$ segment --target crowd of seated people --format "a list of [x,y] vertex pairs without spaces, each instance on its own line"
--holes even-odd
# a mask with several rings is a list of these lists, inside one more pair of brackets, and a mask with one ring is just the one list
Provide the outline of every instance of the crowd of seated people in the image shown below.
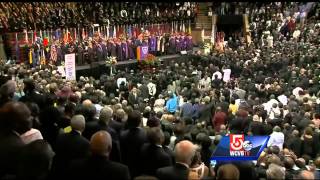
[[[152,73],[133,68],[129,73],[119,71],[115,76],[101,75],[100,80],[89,77],[81,77],[76,81],[66,81],[56,70],[55,66],[29,68],[23,64],[13,64],[1,65],[0,92],[0,179],[7,179],[144,179],[266,179],[320,179],[320,92],[319,37],[320,29],[317,25],[320,20],[311,17],[305,21],[304,26],[308,31],[302,29],[298,38],[279,38],[274,35],[272,47],[261,42],[230,48],[221,53],[214,52],[209,56],[193,55],[186,61],[182,56],[179,62],[172,62],[167,66],[159,66],[157,71]],[[257,161],[218,162],[213,168],[209,159],[222,137],[229,134],[270,135],[269,142]]]
[[48,30],[58,28],[90,27],[92,24],[109,25],[139,24],[143,24],[147,23],[154,24],[162,22],[170,22],[176,20],[185,20],[194,18],[197,12],[197,3],[191,2],[180,3],[170,2],[166,2],[162,3],[158,2],[122,2],[118,3],[102,2],[85,2],[87,3],[79,2],[32,2],[28,3],[22,2],[2,2],[0,5],[0,9],[1,29],[12,32],[22,32],[22,30]]

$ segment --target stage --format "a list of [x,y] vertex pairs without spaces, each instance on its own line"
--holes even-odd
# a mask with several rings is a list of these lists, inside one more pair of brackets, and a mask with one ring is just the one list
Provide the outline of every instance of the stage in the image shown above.
[[[99,78],[102,74],[106,74],[109,75],[110,73],[110,64],[106,64],[106,62],[102,61],[98,62],[94,62],[88,65],[76,66],[76,77],[78,80],[80,76],[91,76],[95,78]],[[161,64],[165,66],[169,64],[172,61],[177,61],[182,58],[185,59],[191,54],[195,51],[199,49],[200,48],[194,48],[193,51],[187,52],[189,53],[185,55],[177,54],[171,55],[157,56],[160,60]],[[120,70],[125,71],[129,73],[131,69],[136,70],[138,67],[138,62],[135,58],[130,60],[117,62],[116,66],[116,70]]]

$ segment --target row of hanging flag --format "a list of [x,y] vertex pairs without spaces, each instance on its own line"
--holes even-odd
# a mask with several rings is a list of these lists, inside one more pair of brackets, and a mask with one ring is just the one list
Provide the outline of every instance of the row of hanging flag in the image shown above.
[[[45,50],[49,53],[49,47],[52,42],[58,39],[62,39],[65,44],[69,43],[73,41],[82,41],[90,37],[92,37],[97,33],[105,39],[110,38],[119,38],[124,35],[129,38],[136,37],[142,33],[147,30],[152,34],[157,35],[159,34],[181,32],[191,34],[191,21],[186,22],[180,21],[181,22],[176,21],[169,24],[142,24],[110,26],[101,26],[89,28],[75,28],[38,31],[29,32],[26,30],[22,33],[24,33],[24,44],[33,45],[38,46],[36,53],[33,48],[30,48],[28,57],[30,65],[35,63],[35,61],[31,59],[38,59],[39,64],[45,64]],[[20,42],[18,37],[18,33],[15,33],[15,45],[16,57],[19,62],[21,60],[20,53]],[[40,46],[43,45],[43,48]]]
[[[95,33],[98,33],[100,37],[106,38],[119,38],[123,36],[130,38],[131,37],[136,37],[147,29],[151,34],[162,34],[167,33],[182,32],[191,34],[191,24],[190,20],[187,24],[183,22],[173,22],[170,24],[159,24],[143,25],[145,24],[140,25],[136,24],[132,25],[105,26],[101,26],[89,28],[74,28],[62,29],[38,31],[27,32],[26,30],[24,31],[25,43],[29,44],[33,44],[39,37],[43,41],[43,45],[46,46],[51,42],[57,39],[62,39],[65,44],[72,41],[82,41],[89,37],[93,37]],[[19,42],[18,37],[16,37],[16,42]]]

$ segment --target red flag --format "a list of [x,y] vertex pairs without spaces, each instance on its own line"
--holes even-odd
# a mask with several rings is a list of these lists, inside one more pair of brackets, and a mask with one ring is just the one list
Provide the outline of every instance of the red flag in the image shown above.
[[48,46],[48,38],[46,36],[43,40],[43,45],[44,47]]
[[37,37],[36,30],[34,32],[34,42],[36,42]]

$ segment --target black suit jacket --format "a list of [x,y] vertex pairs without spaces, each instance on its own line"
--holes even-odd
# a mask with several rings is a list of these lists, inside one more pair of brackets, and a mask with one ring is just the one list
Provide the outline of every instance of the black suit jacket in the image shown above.
[[124,127],[124,124],[120,122],[113,120],[112,119],[109,123],[109,127],[110,127],[115,130],[118,135],[120,136],[121,129],[122,131]]
[[130,175],[128,167],[122,164],[108,160],[106,157],[100,156],[92,156],[88,158],[81,160],[73,161],[70,165],[68,169],[68,178],[66,179],[85,179],[104,180],[108,179],[113,180],[128,180],[130,179]]
[[164,151],[169,155],[172,161],[172,164],[176,163],[175,162],[175,158],[173,150],[172,150],[168,147],[167,146],[163,146]]
[[18,162],[21,151],[25,144],[23,142],[18,135],[13,132],[3,133],[5,132],[0,132],[0,179],[1,179],[6,175],[15,175],[17,172]]
[[189,173],[189,169],[184,165],[179,163],[176,163],[175,165],[162,168],[159,168],[156,173],[156,177],[160,180],[187,180],[188,178]]
[[147,175],[154,176],[156,175],[156,171],[159,167],[160,168],[172,165],[172,161],[170,156],[166,153],[162,147],[152,144],[147,143],[145,144],[144,144],[141,150],[142,166],[142,174]]
[[199,113],[199,117],[200,115],[199,119],[200,121],[204,121],[210,123],[211,123],[211,119],[213,115],[212,114],[212,110],[214,107],[214,103],[210,103],[206,105],[205,106]]
[[54,175],[58,178],[62,178],[69,163],[73,160],[86,158],[89,154],[90,145],[88,140],[80,135],[81,134],[77,132],[72,130],[70,133],[64,134],[59,135],[57,139],[56,148],[56,155],[54,158],[52,170]]
[[86,131],[87,132],[86,134],[89,141],[89,137],[91,138],[92,135],[97,132],[101,130],[107,131],[111,136],[112,140],[112,149],[110,155],[110,160],[118,162],[121,162],[120,144],[119,140],[119,136],[115,130],[109,126],[104,123],[100,121],[93,121]]
[[19,101],[26,103],[27,102],[32,102],[36,103],[39,107],[44,107],[45,103],[45,97],[42,95],[35,92],[30,92],[32,93],[27,94],[19,99]]
[[147,142],[147,138],[146,133],[143,129],[139,128],[134,128],[123,131],[122,134],[121,132],[120,139],[121,152],[122,162],[127,165],[128,165],[130,172],[131,176],[134,177],[140,175],[141,164],[140,151],[143,145],[143,144]]
[[134,93],[129,93],[128,100],[128,104],[132,106],[134,106],[134,105],[139,103],[139,102],[138,99],[139,101],[139,96],[140,96],[138,92],[136,97],[132,94]]

